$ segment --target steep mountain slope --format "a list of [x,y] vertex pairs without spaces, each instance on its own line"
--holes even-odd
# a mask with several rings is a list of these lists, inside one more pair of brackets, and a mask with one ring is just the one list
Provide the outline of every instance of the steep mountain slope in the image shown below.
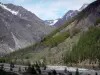
[[34,14],[20,6],[18,6],[11,4],[4,4],[0,3],[0,51],[1,55],[3,53],[8,53],[12,51],[16,50],[20,48],[22,48],[37,42],[41,40],[42,38],[43,40],[43,37],[50,33],[53,29],[52,27],[48,26],[45,25],[41,19],[40,19]]
[[53,25],[56,27],[58,27],[62,25],[67,21],[78,14],[80,12],[86,8],[89,4],[85,4],[87,3],[83,4],[81,8],[78,10],[70,10],[60,19]]
[[83,4],[83,6],[78,10],[81,11],[86,8],[86,7],[90,4],[87,3]]
[[[27,63],[27,61],[33,62],[40,61],[44,61],[48,64],[52,64],[55,65],[60,64],[60,65],[76,63],[80,64],[81,63],[83,65],[88,64],[88,62],[87,60],[93,61],[93,65],[96,60],[96,63],[94,64],[98,65],[97,60],[99,60],[100,61],[100,28],[100,2],[99,0],[90,4],[88,7],[83,10],[76,16],[69,20],[63,25],[55,30],[49,35],[45,37],[42,41],[34,45],[23,49],[19,51],[14,52],[6,56],[8,60],[12,60],[16,63]],[[85,54],[87,55],[84,55]],[[24,60],[21,60],[22,59]]]
[[52,25],[56,27],[58,27],[62,25],[68,20],[75,16],[81,11],[86,8],[89,4],[85,3],[86,4],[83,4],[81,8],[78,10],[70,10],[61,18],[54,20],[46,20],[43,22],[47,25]]
[[77,16],[78,11],[76,10],[69,10],[65,15],[54,24],[55,27],[58,27],[62,25],[68,20],[75,16],[76,14]]

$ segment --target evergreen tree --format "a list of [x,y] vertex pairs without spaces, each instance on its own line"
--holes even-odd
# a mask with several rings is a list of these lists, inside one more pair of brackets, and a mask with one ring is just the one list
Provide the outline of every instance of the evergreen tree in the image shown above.
[[12,62],[10,64],[10,71],[13,71],[14,66]]
[[67,68],[65,68],[64,72],[67,73]]
[[95,74],[96,75],[98,75],[97,71]]
[[3,70],[4,68],[4,64],[1,64],[0,66],[0,70]]
[[72,72],[69,72],[69,75],[72,75]]
[[79,70],[77,68],[76,71],[75,75],[79,75]]
[[48,75],[52,75],[52,73],[50,72],[48,72]]
[[35,69],[34,65],[30,66],[29,64],[27,71],[29,74],[33,74],[37,75],[37,71]]
[[41,74],[41,70],[39,64],[36,62],[35,66],[36,70],[39,74]]
[[56,70],[53,70],[52,74],[54,75],[58,75],[57,74]]
[[19,67],[19,72],[21,72],[21,67]]

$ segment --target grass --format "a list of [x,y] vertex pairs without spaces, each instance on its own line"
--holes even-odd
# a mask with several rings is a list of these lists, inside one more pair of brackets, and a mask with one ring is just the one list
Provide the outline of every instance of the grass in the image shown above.
[[65,39],[69,37],[69,34],[66,32],[62,33],[61,33],[51,38],[46,40],[47,41],[42,42],[42,44],[48,46],[48,47],[52,47],[56,46],[60,43],[64,41]]

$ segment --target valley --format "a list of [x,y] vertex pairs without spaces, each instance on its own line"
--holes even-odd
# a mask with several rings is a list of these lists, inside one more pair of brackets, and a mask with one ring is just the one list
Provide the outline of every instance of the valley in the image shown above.
[[[0,70],[3,71],[15,73],[19,75],[31,75],[31,73],[34,75],[36,72],[36,75],[58,75],[56,74],[63,75],[99,75],[100,73],[100,23],[100,1],[98,0],[97,0],[89,4],[85,4],[80,8],[80,12],[79,10],[69,10],[62,18],[54,20],[44,20],[44,21],[39,18],[33,13],[22,7],[11,4],[4,4],[0,3],[0,57],[0,62],[1,68]],[[14,67],[12,72],[11,68],[12,69],[10,65],[12,65],[12,62],[14,66],[15,64],[15,69]],[[65,69],[67,69],[67,73],[66,74]],[[18,71],[21,70],[21,73]],[[8,70],[10,69],[11,71]]]

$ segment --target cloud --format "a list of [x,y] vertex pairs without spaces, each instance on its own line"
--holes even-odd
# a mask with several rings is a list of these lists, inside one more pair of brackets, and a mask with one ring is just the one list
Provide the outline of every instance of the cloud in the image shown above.
[[81,1],[83,0],[55,0],[54,2],[54,0],[50,2],[49,2],[46,0],[40,0],[40,2],[36,4],[27,6],[24,8],[26,8],[34,13],[42,19],[56,19],[62,16],[69,10],[77,10],[85,3],[89,3],[93,1],[94,0],[89,1],[91,0],[87,0]]
[[24,3],[30,2],[32,0],[1,0],[1,2],[6,3],[12,3],[18,5],[20,5]]
[[15,4],[20,5],[21,5],[27,9],[34,13],[39,17],[40,17],[40,18],[45,20],[46,19],[56,19],[62,16],[69,10],[77,10],[85,3],[89,3],[95,0],[2,0],[4,1],[8,2],[6,1],[11,2]]

